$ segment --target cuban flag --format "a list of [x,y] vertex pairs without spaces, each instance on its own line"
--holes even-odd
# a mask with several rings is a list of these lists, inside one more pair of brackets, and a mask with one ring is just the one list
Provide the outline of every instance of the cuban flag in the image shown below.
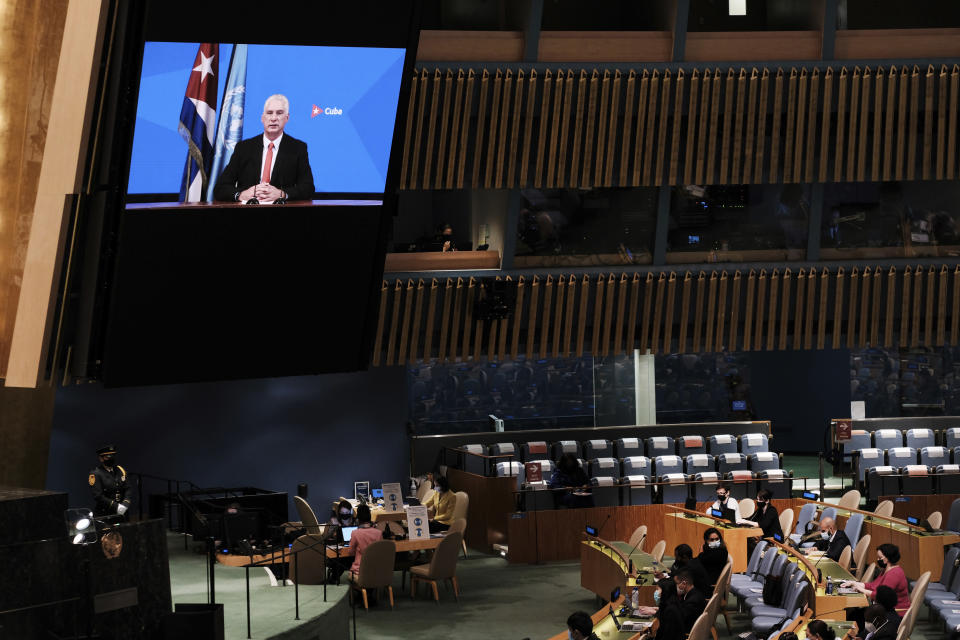
[[214,134],[216,122],[216,103],[218,76],[218,63],[219,43],[201,43],[187,85],[178,128],[188,145],[188,153],[180,190],[180,199],[184,202],[201,202],[208,183],[214,155],[213,150]]
[[218,178],[231,159],[235,146],[242,139],[245,102],[245,91],[248,44],[238,44],[234,46],[228,71],[227,82],[221,104],[220,115],[217,128],[212,167],[206,192],[208,202],[213,202],[213,190]]

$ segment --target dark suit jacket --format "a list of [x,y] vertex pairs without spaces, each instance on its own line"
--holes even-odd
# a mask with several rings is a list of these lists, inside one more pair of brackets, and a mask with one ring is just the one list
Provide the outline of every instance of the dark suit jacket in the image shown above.
[[678,595],[677,602],[681,611],[684,624],[684,632],[688,634],[699,615],[703,613],[706,605],[706,599],[703,593],[694,587],[682,598]]
[[[315,191],[312,172],[309,164],[307,144],[284,132],[271,175],[270,184],[286,192],[289,200],[308,200],[314,197]],[[260,182],[263,147],[263,134],[242,141],[237,144],[229,162],[218,179],[214,189],[214,196],[217,201],[233,201],[235,193],[242,191]]]
[[711,585],[706,571],[703,566],[697,558],[693,558],[685,563],[676,560],[671,569],[671,575],[675,574],[680,568],[687,569],[691,574],[693,579],[694,587],[704,593],[709,592]]
[[768,504],[761,515],[757,510],[747,519],[758,523],[765,537],[772,537],[775,533],[783,536],[779,520],[779,515],[775,507]]
[[689,630],[684,623],[683,615],[677,600],[672,600],[664,606],[659,607],[657,617],[659,624],[657,632],[655,636],[655,640],[682,640]]
[[843,550],[846,546],[852,546],[849,539],[843,530],[837,530],[832,541],[821,539],[815,542],[815,547],[820,550],[825,550],[828,557],[837,562]]
[[705,547],[697,557],[706,572],[708,580],[712,588],[716,583],[727,561],[728,551],[724,545],[716,548]]

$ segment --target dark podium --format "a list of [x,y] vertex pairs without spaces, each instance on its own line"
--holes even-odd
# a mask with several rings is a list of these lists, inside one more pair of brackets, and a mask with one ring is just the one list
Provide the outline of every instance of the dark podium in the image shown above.
[[[118,524],[114,529],[122,541],[118,550],[112,535],[107,544],[74,545],[69,537],[64,513],[67,508],[67,493],[0,487],[0,522],[7,523],[0,531],[0,566],[4,567],[5,577],[0,583],[0,638],[73,638],[86,636],[89,625],[102,639],[142,638],[150,640],[162,637],[162,621],[172,610],[165,524],[160,520]],[[108,558],[106,551],[117,553],[116,557]]]

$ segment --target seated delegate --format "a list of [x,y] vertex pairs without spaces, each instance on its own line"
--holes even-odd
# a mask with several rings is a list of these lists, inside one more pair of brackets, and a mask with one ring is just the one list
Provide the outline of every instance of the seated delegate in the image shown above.
[[827,552],[825,554],[834,561],[838,561],[843,551],[847,546],[851,546],[850,541],[843,530],[837,530],[833,518],[827,517],[820,520],[820,539],[815,541],[814,546],[818,550]]
[[[683,634],[688,634],[696,620],[706,607],[706,596],[694,586],[693,578],[689,570],[684,568],[676,571],[673,576],[676,589],[676,604],[680,612],[683,623]],[[657,615],[659,607],[640,606],[639,611],[641,615]]]
[[657,604],[656,619],[657,624],[655,634],[648,632],[641,636],[641,640],[683,640],[685,633],[685,627],[676,587],[676,583],[670,578],[665,578],[658,581],[656,590],[654,594],[654,599]]
[[674,548],[674,562],[669,572],[659,572],[655,573],[655,577],[659,580],[668,577],[682,569],[687,569],[691,574],[694,585],[701,593],[707,593],[710,588],[708,576],[703,566],[697,558],[694,558],[691,547],[685,543],[681,543]]
[[745,522],[739,512],[739,505],[738,501],[730,496],[729,486],[723,484],[718,484],[716,491],[716,499],[706,511],[706,515],[712,515],[711,510],[723,511],[725,509],[729,509],[733,511],[737,523]]
[[449,488],[449,482],[445,476],[438,475],[436,479],[435,492],[424,505],[428,508],[429,528],[431,533],[447,531],[453,522],[454,511],[456,504],[456,495]]
[[578,460],[574,454],[568,452],[561,456],[548,482],[550,489],[565,488],[571,489],[558,498],[559,505],[570,508],[585,508],[594,506],[593,497],[589,490],[589,481]]
[[359,523],[358,527],[352,534],[349,547],[350,553],[353,553],[353,561],[350,567],[351,579],[355,580],[358,577],[362,554],[371,543],[382,539],[382,535],[381,531],[372,525],[371,511],[367,505],[360,505],[357,509],[357,519]]
[[726,564],[729,555],[718,529],[712,527],[705,530],[703,535],[704,543],[701,552],[697,558],[706,572],[711,589],[716,583]]
[[766,489],[762,489],[757,493],[756,506],[754,513],[746,519],[746,523],[754,527],[758,527],[762,529],[764,537],[774,537],[774,535],[780,535],[782,540],[783,534],[780,524],[778,511],[770,502],[773,493]]
[[874,580],[868,583],[849,581],[842,582],[841,587],[851,587],[876,601],[875,592],[879,586],[884,586],[891,588],[897,596],[896,610],[901,613],[905,612],[910,606],[910,599],[907,580],[903,569],[897,564],[900,559],[899,547],[889,543],[885,543],[878,546],[876,553],[876,565],[882,572]]

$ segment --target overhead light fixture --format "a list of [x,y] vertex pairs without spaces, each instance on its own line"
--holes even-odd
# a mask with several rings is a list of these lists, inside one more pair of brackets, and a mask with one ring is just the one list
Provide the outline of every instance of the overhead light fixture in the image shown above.
[[81,545],[97,543],[98,535],[94,518],[92,511],[88,508],[73,508],[65,510],[65,518],[68,528],[68,533],[73,544]]
[[747,15],[747,9],[746,0],[728,0],[728,12],[730,16],[743,16]]

